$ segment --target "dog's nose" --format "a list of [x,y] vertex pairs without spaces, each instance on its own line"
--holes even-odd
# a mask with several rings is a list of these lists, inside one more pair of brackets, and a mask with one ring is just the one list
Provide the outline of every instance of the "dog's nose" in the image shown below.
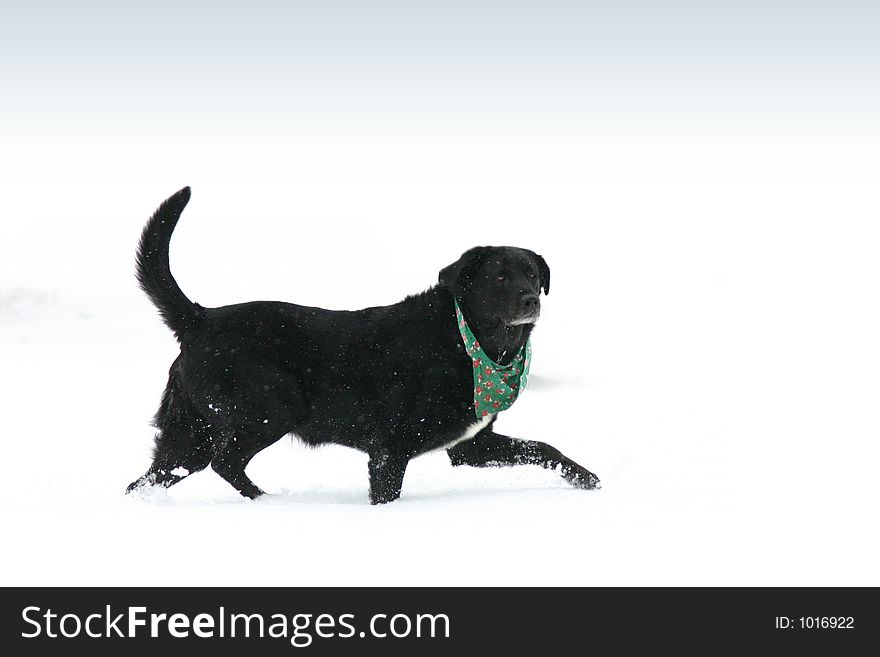
[[533,312],[538,310],[539,306],[539,299],[538,295],[532,293],[524,294],[521,300],[521,304],[523,311],[528,313]]

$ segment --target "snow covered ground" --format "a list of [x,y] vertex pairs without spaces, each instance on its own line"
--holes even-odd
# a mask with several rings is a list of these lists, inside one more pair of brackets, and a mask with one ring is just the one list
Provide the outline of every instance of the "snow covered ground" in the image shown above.
[[[301,41],[286,39],[270,16],[260,19],[262,46],[233,52],[219,19],[200,33],[191,15],[129,33],[94,27],[80,6],[80,31],[52,23],[32,42],[11,32],[3,40],[29,65],[6,69],[0,127],[0,407],[5,449],[0,487],[0,583],[112,585],[555,584],[602,585],[880,585],[877,472],[880,461],[880,195],[880,131],[877,124],[876,44],[855,27],[845,34],[855,49],[816,49],[832,21],[778,49],[753,26],[790,25],[774,13],[717,42],[669,23],[671,49],[638,48],[653,31],[628,31],[606,16],[592,40],[581,40],[577,21],[545,15],[533,28],[557,36],[542,50],[512,39],[484,47],[479,34],[461,28],[452,59],[434,45],[451,33],[371,23],[383,49],[348,46],[362,32],[308,16]],[[531,247],[549,260],[553,283],[535,334],[531,386],[497,424],[500,432],[547,441],[602,477],[602,491],[575,491],[539,467],[499,470],[453,469],[442,452],[412,462],[400,501],[378,508],[367,504],[366,458],[345,448],[306,449],[287,438],[255,457],[248,474],[272,496],[248,502],[208,470],[149,500],[123,497],[123,490],[149,463],[153,415],[177,346],[133,280],[133,254],[141,226],[164,198],[186,184],[194,193],[172,242],[172,269],[187,295],[206,306],[269,298],[339,309],[392,303],[435,282],[437,272],[474,244],[507,244]],[[72,36],[89,41],[90,48],[36,48]],[[723,43],[747,43],[763,55],[752,61]],[[228,34],[250,34],[250,21]]]
[[[315,180],[260,181],[259,170],[230,185],[213,180],[208,162],[170,162],[160,181],[101,177],[110,167],[97,159],[69,181],[58,173],[29,191],[4,226],[4,286],[0,300],[5,465],[0,500],[4,531],[2,581],[6,584],[878,584],[876,473],[880,379],[876,197],[871,191],[878,163],[857,145],[825,143],[821,158],[802,160],[796,144],[762,145],[759,158],[738,164],[729,158],[755,155],[745,145],[692,144],[673,161],[643,145],[637,157],[613,156],[611,144],[592,144],[589,171],[560,143],[530,144],[530,164],[505,166],[506,153],[461,163],[443,179],[433,153],[406,146],[358,182],[357,162],[341,163],[341,181],[328,168]],[[437,271],[473,243],[510,243],[530,246],[548,257],[554,280],[534,340],[533,378],[528,393],[497,423],[503,432],[546,440],[600,475],[605,487],[596,493],[572,490],[538,467],[502,470],[452,469],[442,452],[412,462],[401,501],[379,509],[367,505],[366,457],[341,447],[310,450],[286,439],[257,456],[248,472],[272,496],[254,503],[243,499],[209,470],[148,501],[122,497],[123,488],[149,464],[150,426],[176,345],[132,280],[132,254],[141,225],[164,196],[187,182],[195,189],[172,246],[172,265],[185,291],[204,305],[271,297],[338,308],[387,303],[432,284]],[[162,142],[140,152],[161,168]],[[470,175],[476,167],[491,171],[474,190]],[[482,218],[505,217],[503,230]],[[202,170],[202,185],[183,170]],[[106,146],[107,161],[125,155]]]

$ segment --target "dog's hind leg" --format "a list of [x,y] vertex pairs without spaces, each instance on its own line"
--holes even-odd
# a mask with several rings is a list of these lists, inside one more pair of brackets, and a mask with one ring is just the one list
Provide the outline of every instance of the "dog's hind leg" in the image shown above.
[[250,461],[257,453],[276,442],[282,437],[274,434],[268,435],[250,435],[244,432],[236,432],[222,450],[218,452],[211,462],[211,466],[214,471],[230,484],[243,496],[252,499],[259,497],[265,493],[245,474],[245,469]]
[[181,391],[175,372],[173,365],[154,423],[160,432],[156,435],[153,453],[153,462],[147,472],[128,486],[126,493],[155,486],[170,487],[191,474],[202,470],[208,466],[216,450],[213,437],[218,435],[218,428],[205,420]]
[[153,486],[161,486],[167,488],[177,483],[186,477],[207,467],[214,453],[212,442],[206,430],[199,426],[193,427],[171,426],[161,431],[156,437],[153,462],[147,472],[128,486],[126,494],[138,489],[146,489]]

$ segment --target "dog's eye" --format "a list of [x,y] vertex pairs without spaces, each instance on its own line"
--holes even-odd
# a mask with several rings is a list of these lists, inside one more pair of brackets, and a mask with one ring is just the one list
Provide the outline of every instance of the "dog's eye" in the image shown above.
[[505,276],[502,274],[501,274],[497,276],[496,279],[498,282],[502,282],[505,280]]
[[536,276],[537,275],[533,272],[529,273],[529,279],[534,279]]

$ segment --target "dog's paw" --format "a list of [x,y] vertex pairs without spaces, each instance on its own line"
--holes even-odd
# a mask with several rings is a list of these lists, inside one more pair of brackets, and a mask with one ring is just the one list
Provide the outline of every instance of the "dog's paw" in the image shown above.
[[240,494],[244,497],[251,500],[257,500],[266,497],[267,493],[254,484],[242,486],[239,490]]
[[128,495],[143,496],[149,494],[150,490],[156,486],[156,479],[155,475],[151,473],[147,473],[131,483],[126,487],[125,494]]
[[600,479],[593,473],[580,466],[576,466],[567,470],[563,469],[563,477],[569,484],[577,488],[585,490],[592,490],[601,489],[602,485]]
[[164,486],[149,482],[143,482],[136,486],[133,484],[128,487],[126,491],[126,495],[139,501],[151,504],[162,505],[174,504],[165,485]]

